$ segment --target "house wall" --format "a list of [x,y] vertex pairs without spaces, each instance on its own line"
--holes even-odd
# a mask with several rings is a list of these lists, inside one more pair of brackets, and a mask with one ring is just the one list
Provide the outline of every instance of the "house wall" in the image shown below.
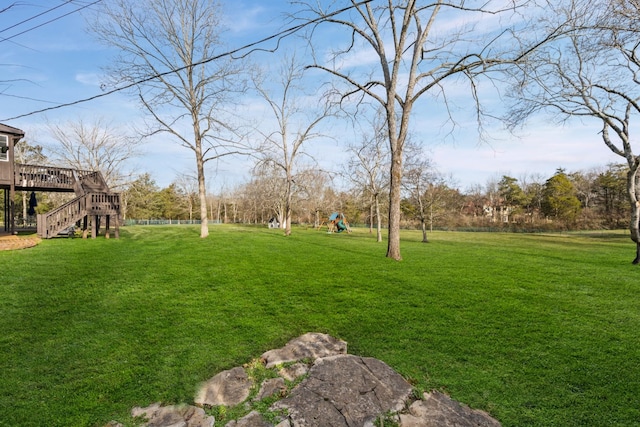
[[[11,167],[13,163],[13,137],[10,135],[0,133],[0,186],[7,186],[11,184],[13,168]],[[6,152],[4,153],[1,152],[6,150]]]

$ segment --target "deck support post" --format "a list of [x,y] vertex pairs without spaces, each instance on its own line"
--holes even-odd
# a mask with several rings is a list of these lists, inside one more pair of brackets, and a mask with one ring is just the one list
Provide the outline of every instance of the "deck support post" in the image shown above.
[[94,239],[97,237],[98,229],[97,231],[99,219],[100,218],[96,215],[91,215],[91,231],[92,239]]
[[82,223],[82,231],[83,229],[82,238],[85,239],[86,239],[88,235],[88,217],[86,214],[83,218]]

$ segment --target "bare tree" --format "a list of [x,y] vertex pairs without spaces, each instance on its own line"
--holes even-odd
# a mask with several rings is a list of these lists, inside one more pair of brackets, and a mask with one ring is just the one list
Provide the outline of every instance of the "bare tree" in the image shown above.
[[255,189],[254,195],[260,199],[261,209],[268,210],[270,218],[273,214],[281,226],[284,222],[285,214],[286,184],[279,169],[272,163],[260,163],[254,168],[251,182],[249,185]]
[[347,177],[353,183],[371,200],[370,207],[370,223],[372,226],[374,217],[376,222],[376,237],[378,242],[382,242],[380,200],[383,191],[387,190],[388,181],[385,173],[389,168],[389,152],[387,142],[385,117],[378,115],[372,124],[373,134],[364,133],[360,143],[349,145],[349,152],[354,155],[349,159],[347,166]]
[[296,173],[301,157],[310,155],[305,151],[303,146],[311,140],[323,136],[317,130],[320,123],[331,115],[331,109],[328,103],[321,103],[319,107],[317,100],[313,100],[314,106],[307,104],[304,98],[309,95],[305,90],[303,85],[304,67],[298,64],[295,55],[285,58],[278,73],[271,73],[278,75],[277,88],[269,89],[264,81],[259,78],[254,79],[256,89],[261,96],[268,104],[277,124],[277,128],[272,132],[259,131],[264,139],[264,143],[258,154],[261,162],[272,164],[282,172],[285,181],[284,214],[282,226],[287,237],[291,233],[292,199],[294,191]]
[[[575,0],[554,4],[549,14],[550,20],[555,17],[565,23],[564,38],[540,51],[521,67],[512,95],[515,101],[510,117],[513,125],[520,125],[530,116],[541,111],[551,111],[562,121],[575,117],[597,120],[602,125],[601,136],[604,143],[612,152],[624,158],[627,163],[627,191],[630,208],[630,237],[636,244],[636,256],[632,263],[640,264],[640,155],[634,153],[631,134],[635,121],[640,114],[640,43],[637,38],[640,33],[640,10],[635,0],[614,0],[596,3],[584,0]],[[546,25],[557,26],[558,22],[550,21]]]
[[[43,153],[43,147],[39,145],[30,145],[28,141],[22,140],[20,143],[15,145],[14,150],[14,158],[17,163],[38,165],[44,164],[46,157]],[[22,191],[22,211],[23,221],[26,222],[28,211],[28,191]]]
[[333,201],[326,198],[327,193],[326,189],[330,187],[331,183],[329,174],[316,168],[302,170],[298,175],[297,183],[304,195],[303,202],[313,221],[314,228],[318,228],[321,223],[320,213],[332,207]]
[[189,214],[189,221],[193,220],[193,213],[194,207],[198,201],[198,179],[188,174],[179,174],[174,182],[177,188],[183,193],[188,210]]
[[48,123],[48,130],[57,143],[47,146],[47,150],[51,152],[55,161],[66,167],[83,170],[100,171],[110,188],[115,189],[121,188],[130,181],[130,176],[125,169],[125,163],[139,154],[138,140],[127,136],[113,125],[101,118],[97,118],[90,122],[80,119],[74,122],[60,123]]
[[220,58],[213,61],[215,55],[222,46],[220,38],[223,17],[220,5],[214,0],[113,0],[103,3],[93,27],[100,40],[121,51],[108,70],[112,84],[135,84],[135,92],[141,104],[153,120],[148,134],[169,133],[182,146],[193,151],[196,163],[201,215],[201,238],[209,235],[206,197],[205,162],[241,152],[237,130],[232,125],[229,109],[238,93],[244,90],[240,64]]
[[407,194],[409,199],[415,206],[415,216],[420,222],[423,237],[422,242],[428,244],[428,238],[426,230],[426,224],[429,219],[431,232],[435,205],[440,194],[437,188],[445,183],[434,168],[432,161],[421,153],[412,153],[408,161],[405,166],[403,187]]
[[[422,2],[415,0],[396,0],[361,2],[353,0],[344,2],[352,6],[348,17],[330,15],[318,2],[296,1],[302,8],[301,14],[321,19],[347,31],[343,44],[320,56],[312,66],[325,71],[347,86],[341,93],[344,101],[348,99],[370,99],[381,106],[385,112],[391,158],[389,177],[389,226],[387,256],[400,261],[400,210],[404,147],[414,106],[424,94],[442,95],[445,102],[438,101],[436,108],[447,109],[446,83],[457,76],[465,78],[468,83],[468,90],[476,108],[478,120],[482,119],[482,110],[479,102],[478,77],[495,66],[521,60],[532,47],[521,48],[515,37],[515,27],[522,31],[523,21],[517,13],[520,6],[532,3],[528,1],[487,1],[477,5],[463,0]],[[369,52],[375,59],[368,68],[354,66],[354,56]],[[507,20],[507,13],[516,19]],[[312,36],[321,32],[313,30]]]

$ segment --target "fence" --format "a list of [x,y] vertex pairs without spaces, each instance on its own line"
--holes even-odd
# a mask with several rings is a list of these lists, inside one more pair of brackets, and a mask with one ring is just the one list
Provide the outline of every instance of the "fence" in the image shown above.
[[[197,225],[201,224],[201,220],[191,220],[169,219],[128,219],[124,222],[126,226],[137,225]],[[217,224],[221,222],[217,220],[209,220],[207,224]]]

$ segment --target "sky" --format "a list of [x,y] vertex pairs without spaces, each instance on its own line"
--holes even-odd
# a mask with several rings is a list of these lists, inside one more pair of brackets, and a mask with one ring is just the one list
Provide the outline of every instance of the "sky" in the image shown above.
[[[142,123],[140,108],[133,99],[121,92],[105,96],[101,88],[103,68],[116,53],[99,44],[87,29],[86,12],[91,10],[95,0],[61,0],[35,1],[15,0],[15,6],[0,14],[0,122],[24,130],[29,141],[46,146],[55,143],[47,130],[47,123],[58,124],[101,117],[115,126],[130,130]],[[505,174],[519,179],[526,176],[550,177],[560,167],[569,172],[603,167],[610,163],[620,163],[624,160],[610,152],[600,137],[598,123],[573,121],[563,125],[554,124],[550,117],[536,117],[515,135],[506,132],[498,123],[487,129],[490,140],[480,140],[469,110],[461,97],[455,129],[442,125],[438,104],[431,100],[416,105],[413,120],[414,139],[422,143],[439,172],[451,178],[451,183],[463,190],[497,180]],[[221,0],[231,29],[225,34],[229,48],[233,49],[268,37],[286,27],[283,16],[291,7],[286,0]],[[193,154],[167,137],[155,137],[144,145],[142,155],[132,160],[128,166],[138,172],[148,172],[160,187],[166,187],[180,174],[191,173],[195,168]],[[357,133],[345,122],[331,124],[332,129],[339,129],[340,137],[314,143],[314,155],[323,169],[339,170],[348,157],[345,145],[358,138]],[[247,181],[252,165],[248,159],[232,159],[223,163],[209,165],[208,177],[212,191],[228,189]],[[264,107],[246,108],[256,121],[270,122]],[[93,100],[57,109],[60,104],[71,103],[98,96]],[[269,61],[264,53],[254,54],[255,61]],[[367,51],[356,59],[366,63]],[[288,43],[301,43],[293,37]],[[273,41],[260,46],[273,47]],[[489,103],[500,104],[496,98]],[[54,107],[44,112],[37,111]]]

